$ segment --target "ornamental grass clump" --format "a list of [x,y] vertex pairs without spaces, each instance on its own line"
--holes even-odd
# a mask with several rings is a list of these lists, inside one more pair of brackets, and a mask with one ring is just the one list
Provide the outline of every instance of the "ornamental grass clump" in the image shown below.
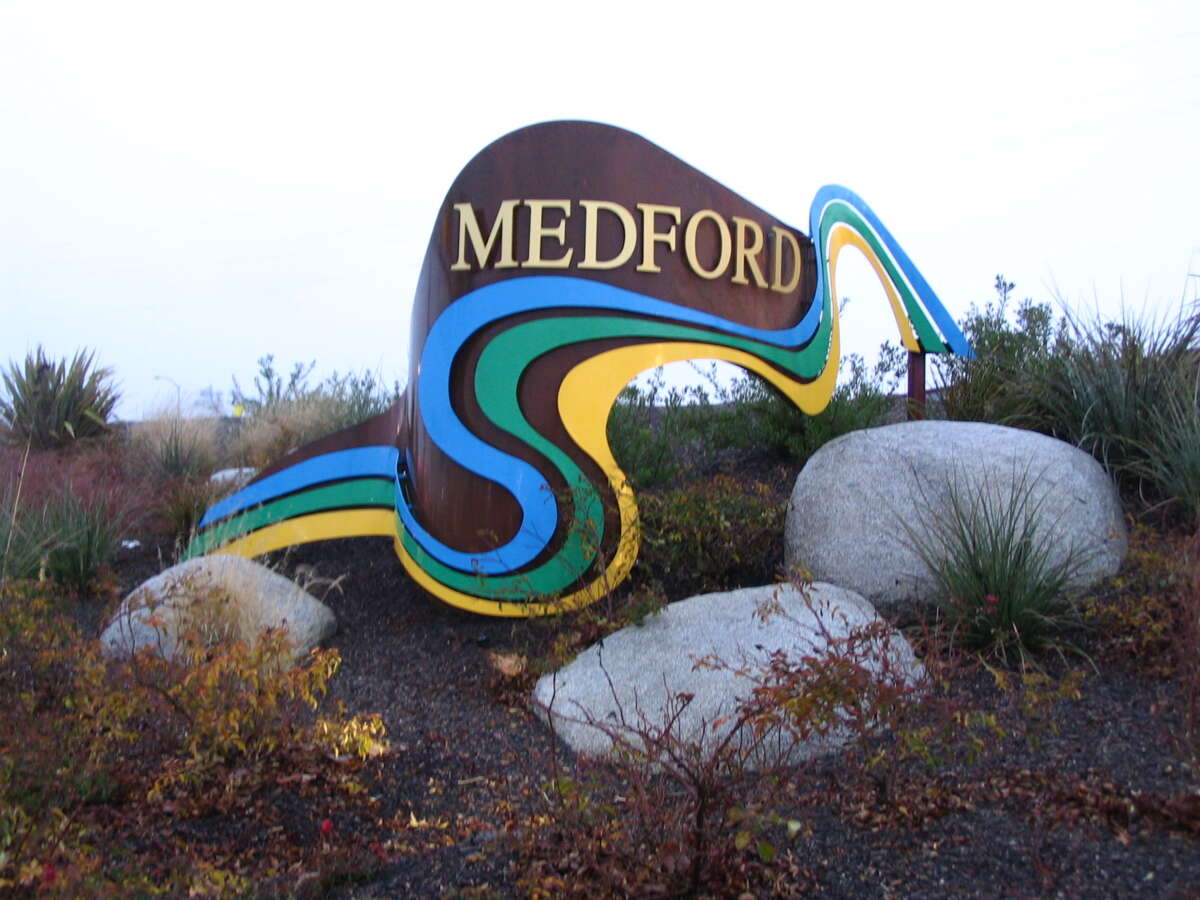
[[51,579],[82,594],[98,581],[100,573],[117,549],[124,531],[134,524],[133,508],[138,496],[121,492],[121,485],[98,476],[79,474],[91,470],[104,471],[103,461],[75,455],[69,461],[23,457],[19,470],[11,474],[0,472],[0,578],[23,579]]
[[1159,404],[1149,412],[1149,425],[1146,438],[1137,443],[1142,455],[1128,466],[1128,471],[1143,482],[1168,506],[1176,508],[1192,528],[1200,527],[1200,372],[1196,372],[1191,383],[1163,397]]
[[1037,479],[1028,472],[1016,473],[1006,485],[958,476],[943,485],[943,503],[929,505],[936,510],[922,531],[906,525],[907,538],[931,574],[937,588],[938,606],[956,641],[967,648],[995,655],[1007,663],[1013,654],[1024,664],[1028,655],[1049,648],[1064,648],[1060,636],[1073,618],[1074,607],[1070,594],[1071,583],[1087,560],[1087,554],[1075,547],[1060,548],[1055,541],[1056,522],[1046,522],[1042,514],[1045,496],[1037,492]]
[[1105,321],[1098,314],[1090,319],[1068,316],[1055,352],[1047,356],[1035,373],[1020,375],[1021,412],[1013,422],[1072,443],[1096,457],[1106,468],[1134,488],[1149,488],[1162,499],[1170,499],[1176,462],[1185,462],[1184,470],[1197,468],[1183,459],[1171,460],[1178,455],[1179,442],[1191,440],[1200,429],[1196,422],[1196,389],[1200,363],[1200,311],[1161,321],[1124,313],[1119,321]]
[[108,432],[108,421],[119,398],[119,393],[112,383],[112,370],[94,367],[94,353],[80,350],[71,361],[50,359],[39,345],[34,352],[27,355],[22,366],[10,362],[8,370],[0,373],[4,387],[4,397],[0,399],[0,437],[10,443],[28,444],[35,450],[63,447],[76,441],[102,436]]
[[102,566],[106,565],[117,550],[123,531],[130,521],[129,510],[116,494],[94,491],[87,497],[67,487],[42,511],[42,525],[46,534],[55,536],[44,560],[45,573],[58,582],[80,592],[85,591],[97,581]]
[[161,480],[208,478],[217,465],[218,453],[217,420],[210,418],[206,419],[185,417],[176,410],[162,412],[132,426],[130,432],[130,444],[137,461]]
[[401,395],[398,381],[389,388],[380,377],[369,371],[340,375],[336,372],[324,381],[313,386],[308,382],[316,362],[305,365],[297,362],[286,379],[274,367],[274,355],[267,355],[258,360],[259,374],[254,378],[254,394],[244,392],[235,378],[232,396],[233,406],[243,414],[233,454],[240,464],[263,468],[295,448],[385,412]]

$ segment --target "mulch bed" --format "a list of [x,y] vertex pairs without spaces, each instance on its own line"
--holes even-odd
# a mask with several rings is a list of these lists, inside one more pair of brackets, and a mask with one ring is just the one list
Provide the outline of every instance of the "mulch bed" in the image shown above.
[[[979,761],[904,772],[904,797],[921,801],[901,806],[880,797],[859,768],[831,758],[799,770],[779,793],[780,812],[805,824],[792,842],[781,845],[778,865],[792,866],[786,888],[776,892],[853,897],[1038,896],[1200,896],[1200,776],[1184,763],[1178,745],[1180,697],[1174,682],[1141,674],[1131,663],[1109,658],[1097,636],[1084,634],[1078,640],[1096,662],[1087,668],[1081,699],[1058,702],[1036,741],[1022,732],[1013,702],[982,667],[967,670],[949,689],[974,708],[990,709],[1011,726],[1009,738],[995,740]],[[531,626],[459,613],[424,595],[406,576],[386,540],[365,539],[299,547],[282,566],[304,565],[340,582],[325,598],[338,617],[341,629],[331,642],[344,660],[330,692],[352,712],[378,712],[386,724],[393,752],[377,764],[371,787],[373,820],[334,821],[335,829],[360,828],[375,854],[331,887],[336,897],[518,896],[523,828],[548,809],[544,791],[553,756],[569,769],[575,763],[494,667],[492,653],[525,652]],[[133,584],[158,567],[152,551],[118,560],[121,582]],[[290,828],[316,828],[323,812],[310,795],[281,817]],[[1077,663],[1053,657],[1042,662],[1056,679]],[[181,830],[223,827],[215,822],[180,822]],[[279,884],[275,891],[304,893],[303,886]],[[276,806],[287,806],[287,791],[281,789]],[[770,894],[761,884],[749,896]]]

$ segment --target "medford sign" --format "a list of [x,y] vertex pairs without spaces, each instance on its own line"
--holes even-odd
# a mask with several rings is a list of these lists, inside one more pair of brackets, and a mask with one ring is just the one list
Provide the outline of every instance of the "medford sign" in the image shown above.
[[635,499],[606,441],[606,422],[620,389],[639,372],[679,359],[718,358],[760,375],[808,414],[820,412],[833,394],[840,355],[835,279],[840,249],[853,245],[867,257],[883,284],[907,350],[969,354],[967,343],[920,274],[873,212],[854,194],[838,186],[821,189],[810,211],[810,239],[634,133],[595,123],[559,122],[528,127],[501,138],[473,159],[454,182],[439,212],[419,280],[412,315],[409,389],[385,414],[296,450],[207,512],[188,555],[217,552],[251,556],[303,542],[350,536],[388,535],[408,573],[431,594],[454,606],[496,616],[534,615],[588,604],[624,579],[636,559],[640,537]]

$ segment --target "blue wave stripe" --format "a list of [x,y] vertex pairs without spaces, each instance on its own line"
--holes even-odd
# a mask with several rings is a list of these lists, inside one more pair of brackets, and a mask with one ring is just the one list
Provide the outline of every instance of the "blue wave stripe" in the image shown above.
[[426,531],[404,505],[399,510],[406,528],[429,554],[449,566],[466,571],[494,574],[524,566],[544,549],[558,525],[557,507],[549,484],[534,467],[485,443],[469,431],[455,413],[450,397],[450,374],[454,359],[473,334],[490,323],[521,312],[554,308],[594,308],[688,322],[783,347],[799,346],[811,338],[820,322],[820,310],[806,315],[799,325],[780,330],[760,329],[599,282],[567,276],[540,275],[515,278],[480,288],[458,299],[443,311],[429,332],[422,357],[419,390],[422,419],[431,438],[451,459],[469,470],[505,487],[522,508],[522,521],[515,536],[508,543],[484,555],[466,554],[444,545]]
[[[827,185],[819,189],[810,210],[810,228],[814,242],[819,240],[821,218],[827,206],[839,201],[848,205],[864,218],[877,233],[914,290],[918,300],[936,324],[944,341],[954,354],[969,358],[975,355],[967,340],[921,273],[873,210],[854,192],[839,185]],[[826,287],[824,283],[825,265],[818,263],[818,298]],[[824,255],[825,248],[819,245],[817,251]]]
[[209,508],[199,524],[201,529],[223,518],[282,496],[321,483],[351,478],[370,476],[396,478],[396,468],[399,452],[394,446],[370,446],[333,452],[310,458],[281,471],[254,482]]

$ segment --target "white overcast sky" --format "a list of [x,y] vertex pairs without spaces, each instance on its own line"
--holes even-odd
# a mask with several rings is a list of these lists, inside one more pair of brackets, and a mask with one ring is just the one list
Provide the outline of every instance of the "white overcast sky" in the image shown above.
[[[319,374],[365,368],[405,377],[411,296],[439,203],[459,170],[490,141],[525,124],[560,118],[594,119],[636,131],[803,231],[816,188],[829,181],[848,185],[876,209],[956,317],[989,298],[997,272],[1017,282],[1017,295],[1087,307],[1174,310],[1200,290],[1200,214],[1200,2],[986,3],[585,3],[433,3],[77,2],[0,0],[0,362],[21,358],[39,343],[59,357],[86,345],[115,370],[127,397],[118,412],[133,419],[175,401],[175,382],[187,401],[207,386],[228,393],[232,375],[248,386],[258,357],[273,352],[283,367],[315,358]],[[868,278],[845,281],[850,349],[869,350],[894,331],[880,292]]]

